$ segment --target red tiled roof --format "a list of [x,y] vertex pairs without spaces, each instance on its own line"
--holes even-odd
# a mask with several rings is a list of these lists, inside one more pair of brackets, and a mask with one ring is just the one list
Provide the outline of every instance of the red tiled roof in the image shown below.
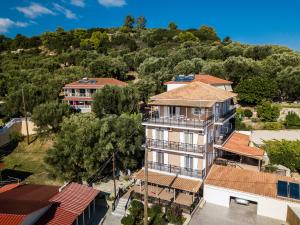
[[235,132],[231,134],[231,135],[227,140],[222,146],[222,149],[225,151],[231,152],[237,154],[242,155],[253,158],[258,159],[262,159],[262,156],[263,158],[265,152],[261,149],[256,147],[253,147],[249,146],[250,140],[250,136],[245,134]]
[[[299,182],[299,179],[268,173],[253,171],[230,167],[217,165],[213,165],[205,181],[205,185],[211,185],[224,188],[235,190],[248,193],[282,199],[284,199],[277,196],[277,184],[278,180],[281,180],[291,182]],[[283,198],[288,200],[293,201],[292,199]]]
[[5,199],[1,199],[0,204],[0,213],[3,214],[23,215],[27,215],[33,212],[50,205],[51,203],[47,201],[37,201],[23,200]]
[[89,80],[93,80],[97,81],[93,84],[89,83],[79,83],[79,81],[76,81],[69,84],[66,84],[64,88],[73,88],[71,87],[78,88],[82,87],[87,88],[100,88],[106,85],[126,86],[127,86],[127,83],[124,82],[113,78],[88,78]]
[[17,215],[5,214],[1,214],[0,212],[0,225],[20,225],[24,219],[25,219],[26,215]]
[[0,170],[5,168],[5,164],[4,163],[0,163]]
[[59,203],[59,207],[70,212],[80,215],[84,210],[95,198],[99,193],[101,191],[99,191],[87,186],[75,183],[70,183],[72,184],[67,185],[63,190],[49,200],[53,202]]
[[12,184],[8,184],[0,188],[0,194],[4,192],[8,191],[14,188],[15,188],[21,184],[18,183],[14,183]]
[[193,81],[189,82],[183,82],[171,81],[163,83],[165,84],[185,84],[193,82],[198,81],[208,84],[215,85],[228,84],[232,84],[232,82],[227,80],[216,77],[211,75],[203,74],[198,74],[200,75],[195,75],[195,79]]

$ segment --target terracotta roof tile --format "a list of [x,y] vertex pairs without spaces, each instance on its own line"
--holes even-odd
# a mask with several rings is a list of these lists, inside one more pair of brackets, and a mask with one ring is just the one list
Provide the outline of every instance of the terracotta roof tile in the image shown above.
[[75,87],[80,88],[78,87],[91,88],[97,88],[102,87],[106,85],[112,85],[123,86],[127,86],[127,83],[124,82],[113,78],[87,78],[90,80],[94,80],[96,81],[95,84],[87,83],[81,83],[78,81],[73,82],[65,85],[65,88]]
[[265,151],[259,148],[249,146],[250,140],[250,136],[245,134],[234,132],[231,135],[222,146],[222,149],[225,151],[231,152],[237,154],[246,156],[257,159],[262,159],[262,158],[264,155]]
[[[220,187],[239,191],[259,195],[275,198],[283,199],[282,197],[277,197],[277,184],[278,180],[281,180],[291,182],[299,182],[299,180],[290,177],[282,176],[275,174],[260,172],[253,171],[236,168],[216,165],[213,165],[205,181],[205,185],[211,185]],[[294,201],[291,199],[283,198],[286,200]]]
[[197,74],[199,75],[195,75],[195,79],[193,81],[189,82],[171,81],[163,83],[166,84],[187,84],[192,82],[199,81],[204,83],[213,85],[232,84],[232,82],[227,80],[216,77],[211,75],[205,74]]
[[[182,190],[196,193],[200,188],[202,181],[198,180],[190,179],[186,178],[178,177],[174,175],[167,175],[165,174],[148,171],[148,181],[149,183],[158,184],[164,186]],[[139,170],[134,176],[137,179],[144,180],[144,169]]]
[[8,191],[17,187],[21,184],[18,183],[14,183],[12,184],[8,184],[2,187],[0,187],[0,193],[2,193]]
[[25,219],[26,215],[21,215],[5,214],[1,214],[0,212],[0,225],[20,225],[24,219]]

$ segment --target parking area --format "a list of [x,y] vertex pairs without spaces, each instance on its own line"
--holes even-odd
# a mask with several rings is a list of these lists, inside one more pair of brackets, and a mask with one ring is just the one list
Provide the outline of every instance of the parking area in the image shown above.
[[206,203],[202,209],[198,208],[194,214],[189,224],[190,225],[197,225],[201,224],[206,225],[253,225],[287,225],[285,222],[257,215],[256,212],[256,204],[251,204],[247,206],[236,204],[231,204],[230,208],[228,208],[216,205],[210,203]]

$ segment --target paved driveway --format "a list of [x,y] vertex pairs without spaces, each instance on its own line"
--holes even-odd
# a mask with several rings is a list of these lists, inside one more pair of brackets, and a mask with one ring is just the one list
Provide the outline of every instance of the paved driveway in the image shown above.
[[234,204],[229,208],[224,207],[215,205],[214,204],[206,203],[202,209],[198,208],[190,221],[189,225],[287,225],[283,222],[265,217],[259,216],[256,214],[256,205],[245,206]]

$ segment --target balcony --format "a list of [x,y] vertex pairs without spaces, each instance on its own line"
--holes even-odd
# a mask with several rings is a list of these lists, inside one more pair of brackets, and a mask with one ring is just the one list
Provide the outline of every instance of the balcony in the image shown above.
[[172,165],[159,163],[150,161],[149,163],[148,161],[148,168],[151,169],[167,172],[179,175],[181,175],[198,178],[203,179],[205,176],[205,170],[196,170],[188,168],[181,167]]
[[215,120],[217,123],[222,123],[226,120],[231,117],[236,113],[236,109],[235,107],[231,107],[231,109],[230,109],[225,113],[222,115],[218,117],[216,115]]
[[157,114],[150,114],[145,116],[144,115],[143,122],[145,125],[158,125],[175,127],[184,128],[189,128],[202,129],[209,125],[213,123],[214,115],[212,115],[208,117],[204,120],[198,119],[191,119],[184,116],[174,117],[158,117]]
[[160,140],[152,139],[147,139],[147,141],[146,143],[148,148],[156,148],[168,150],[178,151],[182,151],[192,153],[204,153],[205,151],[204,145],[199,145],[183,143],[177,142]]
[[90,93],[65,93],[65,97],[92,97],[92,94]]

